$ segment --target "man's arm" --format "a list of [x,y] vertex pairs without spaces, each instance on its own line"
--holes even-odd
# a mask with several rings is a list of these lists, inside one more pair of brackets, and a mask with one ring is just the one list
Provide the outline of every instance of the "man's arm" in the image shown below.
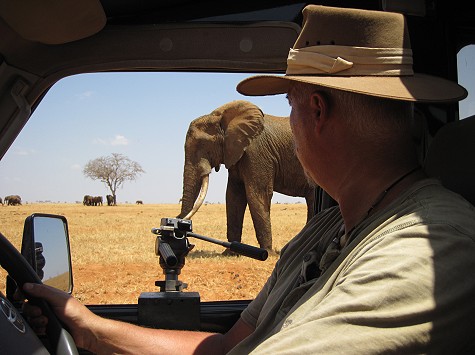
[[[48,302],[59,319],[65,324],[72,335],[78,347],[83,348],[98,354],[120,352],[118,353],[144,354],[151,353],[155,354],[177,352],[183,354],[224,354],[246,337],[253,332],[253,328],[240,319],[227,334],[187,331],[166,330],[146,328],[123,322],[103,318],[94,314],[78,301],[66,293],[45,285],[25,284],[24,290],[26,294],[44,299]],[[45,326],[46,318],[40,314],[39,309],[35,306],[26,306],[25,315],[34,317],[30,321],[33,327],[38,329]]]

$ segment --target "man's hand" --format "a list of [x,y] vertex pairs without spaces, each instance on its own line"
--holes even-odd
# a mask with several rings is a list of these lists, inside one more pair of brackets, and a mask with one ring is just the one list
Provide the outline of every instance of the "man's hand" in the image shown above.
[[[31,297],[43,299],[48,303],[52,310],[58,318],[67,328],[73,337],[78,347],[87,348],[85,341],[89,326],[93,324],[98,317],[91,312],[83,305],[67,293],[47,285],[41,284],[25,283],[23,287],[23,292],[27,297]],[[47,317],[43,314],[41,308],[29,302],[25,302],[23,306],[23,312],[29,323],[38,334],[44,334],[48,321]]]

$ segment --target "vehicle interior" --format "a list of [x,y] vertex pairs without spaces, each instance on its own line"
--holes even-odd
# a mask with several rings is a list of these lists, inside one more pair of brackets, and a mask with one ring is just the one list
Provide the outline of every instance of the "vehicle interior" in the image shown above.
[[[299,34],[302,19],[301,10],[308,3],[342,7],[401,12],[407,17],[414,58],[414,71],[443,77],[461,83],[469,92],[468,98],[460,103],[435,105],[416,104],[417,114],[414,127],[414,138],[419,145],[420,160],[428,175],[439,178],[449,187],[475,204],[475,189],[472,182],[475,175],[475,166],[472,162],[475,146],[473,137],[475,126],[472,86],[475,60],[468,49],[475,44],[475,16],[470,5],[446,0],[385,0],[373,1],[327,0],[307,2],[278,0],[228,2],[224,1],[85,0],[80,2],[70,0],[44,1],[0,1],[0,159],[4,156],[52,86],[63,78],[85,73],[122,72],[160,72],[241,73],[245,74],[264,73],[285,74],[287,54]],[[71,338],[63,334],[59,323],[46,340],[49,344],[45,349],[28,327],[29,341],[23,341],[22,335],[3,336],[0,345],[8,354],[19,348],[21,353],[43,353],[78,353]],[[227,332],[249,300],[200,302],[197,321],[201,331]],[[8,236],[3,236],[0,264],[19,283],[32,280],[38,282],[34,271],[16,249],[8,245]],[[116,305],[89,305],[90,309],[101,316],[139,324],[139,304]],[[322,190],[318,190],[315,208],[317,212],[334,205],[334,201]],[[9,305],[14,299],[1,295],[3,313],[15,312]],[[10,323],[1,318],[1,330],[5,334]],[[185,319],[191,311],[183,309],[185,323],[194,321]]]

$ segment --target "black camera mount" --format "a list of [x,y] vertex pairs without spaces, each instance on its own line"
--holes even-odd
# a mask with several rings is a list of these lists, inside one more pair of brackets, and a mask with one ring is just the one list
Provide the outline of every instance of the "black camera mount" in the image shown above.
[[245,256],[264,261],[268,256],[267,250],[260,248],[237,242],[225,242],[212,238],[200,235],[192,232],[192,220],[172,218],[162,218],[160,228],[152,228],[152,233],[157,235],[155,246],[155,251],[156,255],[160,256],[160,265],[164,271],[165,277],[165,281],[157,281],[155,285],[160,286],[161,292],[180,291],[187,285],[178,280],[178,276],[181,272],[181,270],[185,264],[185,258],[195,245],[189,243],[188,237],[192,237],[223,246],[236,253]]
[[238,254],[261,260],[266,260],[268,256],[267,250],[236,242],[224,242],[219,240],[193,233],[191,220],[172,218],[161,218],[160,228],[152,228],[152,233],[157,235],[155,243],[155,252],[165,275],[165,281],[156,281],[155,285],[160,287],[160,292],[143,292],[140,296],[138,302],[138,322],[142,325],[159,328],[166,327],[173,329],[199,330],[200,324],[200,297],[198,292],[182,292],[188,285],[178,280],[181,270],[185,264],[185,258],[195,246],[189,242],[188,236],[221,245]]

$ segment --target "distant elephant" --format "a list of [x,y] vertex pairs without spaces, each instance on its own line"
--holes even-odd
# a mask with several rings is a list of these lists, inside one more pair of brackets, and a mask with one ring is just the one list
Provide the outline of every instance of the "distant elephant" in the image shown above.
[[143,204],[143,201],[142,200],[138,200],[137,199],[136,204]]
[[3,205],[3,201],[1,197],[0,198],[0,204]]
[[9,195],[4,198],[4,203],[7,205],[15,206],[18,205],[22,205],[21,201],[21,197],[18,195]]
[[103,205],[103,197],[101,196],[94,196],[92,199],[92,204],[95,206]]
[[271,199],[274,191],[291,196],[305,197],[307,205],[307,220],[315,214],[313,208],[315,185],[309,182],[300,163],[295,154],[291,130],[288,117],[278,117],[266,115],[255,105],[246,101],[232,101],[218,108],[209,114],[198,118],[191,122],[186,136],[182,202],[181,213],[176,217],[189,219],[199,208],[203,202],[207,191],[209,176],[213,167],[217,172],[223,162],[228,170],[228,178],[226,194],[227,236],[228,241],[241,241],[242,229],[245,210],[248,204],[253,222],[257,240],[261,248],[272,251],[272,234],[270,217]]
[[88,206],[92,206],[93,204],[93,196],[89,195],[85,195],[83,199],[83,205]]
[[115,205],[115,203],[113,195],[106,195],[107,205],[110,206]]

